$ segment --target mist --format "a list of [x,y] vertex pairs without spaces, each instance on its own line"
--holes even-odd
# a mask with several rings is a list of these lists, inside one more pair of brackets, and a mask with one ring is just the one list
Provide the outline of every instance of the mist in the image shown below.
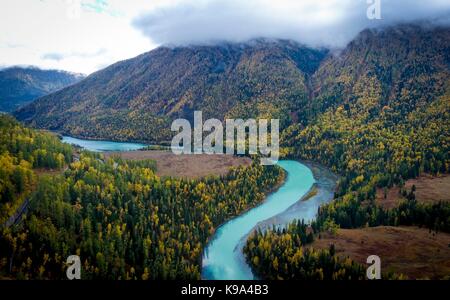
[[342,48],[361,31],[367,28],[379,28],[400,23],[423,22],[429,24],[450,25],[450,0],[381,0],[381,19],[370,20],[367,16],[367,11],[370,5],[374,0],[330,0],[326,1],[308,0],[281,0],[277,1],[261,0],[248,0],[244,1],[232,0],[198,0],[194,1],[179,1],[174,4],[158,7],[135,18],[131,24],[155,44],[164,45],[183,45],[206,44],[221,42],[243,42],[256,38],[290,39],[313,47]]

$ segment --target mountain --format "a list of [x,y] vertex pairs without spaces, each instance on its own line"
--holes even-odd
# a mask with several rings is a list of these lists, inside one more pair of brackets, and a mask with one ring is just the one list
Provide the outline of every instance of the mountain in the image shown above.
[[311,49],[291,41],[261,39],[239,44],[227,43],[213,46],[161,47],[132,59],[117,63],[88,77],[80,83],[42,98],[17,111],[15,115],[21,120],[35,127],[50,129],[81,137],[120,140],[162,141],[171,139],[170,122],[179,117],[191,119],[194,110],[202,110],[205,118],[216,117],[221,119],[229,117],[279,117],[282,121],[282,129],[299,122],[301,126],[307,126],[324,113],[342,106],[352,118],[366,117],[366,121],[377,118],[382,111],[392,111],[392,115],[403,116],[431,102],[443,93],[448,84],[450,57],[449,28],[412,25],[400,25],[376,30],[365,30],[340,52]]
[[[450,231],[450,203],[433,192],[434,184],[426,185],[434,203],[421,203],[415,196],[416,186],[404,185],[410,178],[439,180],[450,173],[450,32],[449,28],[402,25],[378,30],[364,30],[344,50],[331,52],[310,49],[289,41],[258,40],[243,44],[171,48],[163,47],[98,72],[79,83],[38,100],[16,112],[16,116],[34,126],[95,138],[161,140],[166,139],[170,120],[179,117],[192,117],[192,110],[203,110],[207,117],[281,116],[283,123],[282,158],[313,161],[327,166],[339,175],[333,201],[321,205],[312,224],[296,221],[282,230],[276,230],[250,237],[245,246],[246,257],[254,272],[264,278],[359,278],[365,277],[365,267],[349,256],[339,258],[334,246],[318,251],[308,243],[319,237],[340,235],[341,229],[353,236],[365,235],[372,245],[383,243],[390,250],[397,240],[410,240],[411,232],[433,239]],[[0,243],[14,258],[3,273],[20,278],[61,278],[61,244],[67,253],[82,252],[87,279],[137,278],[148,279],[200,279],[201,257],[206,243],[216,227],[262,199],[265,192],[279,180],[279,167],[261,167],[257,163],[248,168],[237,169],[226,176],[195,180],[161,179],[154,175],[154,161],[100,160],[97,153],[84,153],[76,163],[64,167],[73,157],[54,135],[25,128],[9,117],[0,118],[0,132],[5,142],[1,143],[4,183],[3,196],[8,217],[29,194],[27,215],[18,226],[6,230]],[[63,176],[33,176],[32,166],[37,169],[57,167],[64,171]],[[436,261],[417,256],[409,260],[414,265],[433,267]],[[382,202],[389,202],[391,191],[403,199],[391,208],[383,207]],[[400,229],[410,233],[386,239]],[[405,277],[389,274],[385,279]],[[30,190],[36,186],[32,180],[39,180],[36,191]],[[446,241],[436,249],[448,248]],[[375,234],[370,228],[384,230]],[[346,246],[349,240],[340,239]]]
[[[314,112],[322,112],[331,106],[355,103],[358,99],[367,98],[359,107],[365,106],[373,118],[377,117],[382,108],[387,106],[401,114],[405,114],[431,101],[443,93],[447,86],[450,70],[450,28],[435,27],[431,28],[417,25],[402,25],[378,30],[365,30],[338,55],[328,57],[314,75],[312,80],[313,96],[314,100],[309,103]],[[361,110],[351,112],[355,115],[360,115]]]
[[0,70],[0,111],[11,112],[24,105],[40,97],[51,93],[78,82],[85,77],[84,75],[78,74],[74,74],[62,71],[50,70],[43,70],[33,67],[11,67]]
[[289,41],[260,39],[240,44],[225,43],[220,45],[170,48],[162,47],[129,60],[117,63],[88,77],[80,83],[42,98],[16,112],[18,118],[36,127],[51,129],[82,137],[128,140],[160,141],[170,139],[170,122],[178,117],[192,119],[194,110],[202,110],[205,118],[214,117],[222,119],[226,117],[279,116],[285,125],[290,124],[290,115],[301,108],[308,100],[307,82],[309,77],[315,72],[326,55],[327,51],[310,49],[294,42]]
[[[450,145],[449,141],[450,123],[450,28],[435,28],[412,25],[403,25],[379,30],[365,30],[338,55],[328,57],[311,78],[312,95],[311,100],[301,112],[301,122],[293,125],[283,132],[282,139],[289,155],[298,158],[318,161],[343,175],[340,185],[338,195],[353,194],[346,200],[353,198],[355,190],[359,200],[373,199],[377,188],[401,184],[405,179],[414,178],[425,172],[434,174],[450,172]],[[357,220],[366,221],[358,216]]]

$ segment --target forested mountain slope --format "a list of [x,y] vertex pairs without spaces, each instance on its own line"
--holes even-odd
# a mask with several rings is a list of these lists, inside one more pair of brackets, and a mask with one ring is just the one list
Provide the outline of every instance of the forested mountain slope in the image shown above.
[[84,75],[54,70],[43,70],[32,67],[13,67],[0,70],[0,111],[7,112],[11,112],[17,109],[21,106],[27,104],[40,97],[51,93],[78,82],[84,78]]
[[193,118],[193,110],[202,110],[206,118],[273,116],[280,117],[285,125],[290,124],[290,113],[303,107],[308,100],[307,79],[318,67],[326,52],[306,48],[296,43],[288,41],[255,40],[244,44],[224,44],[216,46],[197,46],[172,48],[162,47],[129,60],[117,63],[90,76],[81,83],[43,98],[20,110],[15,114],[19,119],[37,127],[58,130],[74,135],[96,138],[108,138],[118,140],[134,140],[157,141],[170,139],[170,121],[180,117]]
[[[321,207],[313,227],[317,235],[324,231],[334,232],[339,228],[351,229],[384,226],[419,226],[434,232],[450,232],[450,203],[437,199],[431,203],[419,203],[415,197],[415,186],[410,191],[404,188],[404,180],[428,173],[435,175],[450,172],[450,30],[442,28],[426,28],[415,26],[401,26],[380,31],[365,31],[339,55],[328,59],[314,75],[311,85],[314,89],[312,100],[306,109],[302,123],[292,125],[284,133],[283,139],[287,156],[321,162],[342,175],[334,201]],[[254,270],[264,278],[341,278],[354,279],[361,275],[361,269],[349,259],[341,261],[335,253],[335,247],[319,252],[304,249],[305,242],[298,242],[296,235],[305,237],[298,230],[299,225],[293,224],[289,232],[272,231],[260,233],[248,240],[246,250],[247,258]],[[396,185],[406,199],[393,208],[384,208],[375,201],[377,189],[386,189]],[[271,250],[265,253],[279,253],[276,265],[271,264],[269,255],[261,255],[257,248],[266,244],[266,240],[270,240]],[[420,256],[412,260],[416,263],[433,265],[434,260]],[[317,264],[316,258],[325,263]],[[255,242],[259,238],[259,245]]]
[[[339,54],[329,56],[313,76],[311,87],[314,100],[308,103],[312,110],[305,110],[315,115],[322,113],[329,107],[343,105],[353,116],[357,116],[361,113],[366,114],[368,118],[377,118],[383,109],[389,109],[395,111],[400,117],[434,100],[445,91],[450,70],[450,29],[437,27],[429,28],[417,25],[401,25],[377,30],[365,30]],[[348,106],[352,104],[357,104],[351,111]]]
[[415,176],[424,171],[435,173],[448,171],[449,165],[450,63],[450,30],[441,28],[427,29],[416,26],[402,26],[379,31],[365,31],[338,56],[328,59],[314,75],[313,84],[316,88],[314,97],[305,111],[310,113],[309,118],[302,124],[295,124],[285,131],[283,139],[290,155],[322,162],[345,176],[341,185],[341,194],[345,194],[348,189],[358,189],[370,181],[370,185],[364,188],[361,197],[373,196],[375,185],[390,185]]

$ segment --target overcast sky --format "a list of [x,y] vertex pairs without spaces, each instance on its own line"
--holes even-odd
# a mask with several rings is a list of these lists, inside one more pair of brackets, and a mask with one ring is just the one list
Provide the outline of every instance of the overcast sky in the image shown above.
[[245,41],[252,38],[264,37],[293,39],[311,46],[343,47],[360,31],[368,27],[377,27],[396,23],[425,19],[441,23],[448,23],[450,14],[450,0],[381,0],[381,20],[369,20],[367,16],[368,0],[165,0],[0,0],[0,66],[21,65],[34,65],[44,68],[53,68],[88,74],[120,60],[130,58],[152,49],[162,44],[178,45],[208,43],[220,41]]

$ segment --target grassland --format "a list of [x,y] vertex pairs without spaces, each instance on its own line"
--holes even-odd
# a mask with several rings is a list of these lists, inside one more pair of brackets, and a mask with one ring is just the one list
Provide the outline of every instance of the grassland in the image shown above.
[[367,257],[371,255],[378,255],[381,259],[382,272],[392,272],[404,274],[410,279],[430,279],[443,278],[450,274],[450,234],[444,233],[431,233],[429,230],[416,227],[376,227],[372,228],[354,229],[351,230],[339,229],[336,235],[328,233],[323,235],[312,244],[313,249],[328,249],[331,244],[334,244],[336,248],[336,253],[342,257],[348,257],[362,264],[366,264]]
[[176,155],[168,151],[132,151],[128,152],[111,152],[105,153],[105,158],[118,156],[127,160],[142,160],[149,159],[157,161],[157,175],[161,177],[168,176],[180,178],[187,178],[192,179],[215,175],[219,176],[228,173],[231,168],[251,164],[251,159],[246,157],[238,157],[227,155],[208,155],[204,154],[200,155]]
[[[436,203],[440,201],[450,201],[450,176],[448,175],[433,176],[428,174],[425,174],[417,178],[406,181],[404,188],[409,192],[414,185],[416,188],[415,194],[416,196],[416,200],[420,203]],[[391,209],[397,207],[401,201],[405,200],[401,193],[401,189],[396,186],[385,191],[382,189],[377,189],[376,200],[377,204],[386,209]]]

